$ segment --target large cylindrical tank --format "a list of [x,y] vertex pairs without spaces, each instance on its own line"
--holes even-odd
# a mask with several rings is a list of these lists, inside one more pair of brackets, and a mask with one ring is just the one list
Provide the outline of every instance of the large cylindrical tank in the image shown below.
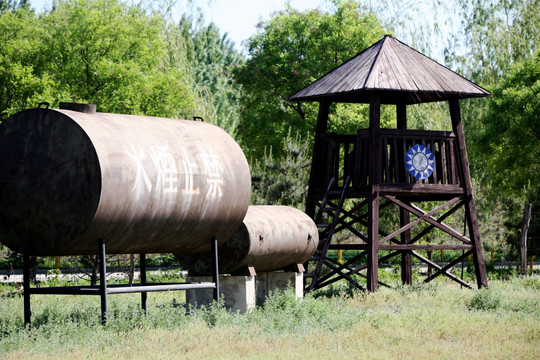
[[107,253],[199,252],[209,250],[211,237],[217,236],[220,243],[228,239],[240,226],[249,205],[251,182],[248,164],[242,151],[233,139],[221,129],[208,123],[151,117],[37,108],[19,112],[0,124],[0,241],[13,250],[31,255],[80,255],[97,253],[99,238],[105,238]]
[[[319,239],[317,226],[309,216],[297,209],[286,206],[250,206],[240,229],[226,242],[218,247],[219,273],[233,273],[237,271],[244,271],[249,266],[253,266],[256,271],[269,271],[281,269],[287,266],[307,261],[313,254],[317,248]],[[212,273],[212,258],[208,252],[192,254],[175,254],[182,266],[188,270],[190,275],[207,275]]]

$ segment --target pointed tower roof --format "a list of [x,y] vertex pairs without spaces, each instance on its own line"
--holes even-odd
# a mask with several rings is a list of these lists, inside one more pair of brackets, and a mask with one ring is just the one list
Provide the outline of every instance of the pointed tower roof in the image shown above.
[[380,95],[382,103],[392,104],[403,103],[408,104],[448,100],[452,98],[489,97],[491,93],[391,36],[387,34],[384,38],[290,97],[291,101],[319,101],[326,99],[335,102],[345,102],[368,103],[374,91]]

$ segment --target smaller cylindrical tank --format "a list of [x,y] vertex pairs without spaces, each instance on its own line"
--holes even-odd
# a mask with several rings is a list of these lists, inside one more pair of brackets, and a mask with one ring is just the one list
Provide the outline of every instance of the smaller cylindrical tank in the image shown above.
[[[226,242],[218,247],[219,273],[231,273],[243,271],[248,266],[253,266],[256,271],[269,271],[281,269],[287,266],[308,261],[317,248],[319,239],[317,226],[309,216],[297,209],[286,206],[250,206],[239,230]],[[212,258],[209,252],[202,253],[175,254],[181,265],[188,270],[190,275],[210,275],[212,268]]]

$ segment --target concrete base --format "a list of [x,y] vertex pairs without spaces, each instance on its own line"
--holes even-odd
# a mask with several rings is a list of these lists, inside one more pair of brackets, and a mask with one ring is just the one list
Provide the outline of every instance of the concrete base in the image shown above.
[[257,304],[262,305],[268,296],[277,292],[284,292],[288,289],[292,288],[297,298],[303,298],[303,273],[297,272],[263,272],[257,274]]
[[[229,311],[244,313],[255,308],[256,304],[262,305],[269,295],[278,291],[283,292],[292,287],[298,299],[303,297],[303,273],[287,272],[262,272],[254,276],[220,276],[220,297],[223,299],[224,305]],[[186,291],[186,308],[193,307],[208,306],[212,304],[213,300],[213,289],[191,289]],[[188,276],[186,282],[212,282],[212,277],[208,276]]]
[[[234,312],[239,311],[243,313],[254,309],[256,305],[255,300],[255,276],[220,276],[219,280],[220,290],[220,297],[223,301],[226,308]],[[213,301],[213,289],[192,289],[186,291],[186,306],[198,307],[211,305]],[[186,282],[213,282],[212,277],[208,276],[188,276]]]

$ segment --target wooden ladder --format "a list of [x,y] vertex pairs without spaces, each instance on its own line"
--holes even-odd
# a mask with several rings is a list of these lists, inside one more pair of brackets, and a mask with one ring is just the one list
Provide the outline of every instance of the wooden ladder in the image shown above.
[[[314,221],[319,229],[325,229],[320,232],[319,244],[318,248],[310,261],[317,263],[313,273],[306,274],[306,278],[311,278],[311,282],[305,289],[305,293],[314,290],[318,288],[318,282],[323,265],[326,261],[329,248],[337,225],[338,225],[341,211],[345,200],[345,196],[350,186],[351,178],[347,177],[341,190],[332,190],[336,178],[331,179],[314,220]],[[337,205],[328,200],[331,195],[339,195],[339,200]],[[332,221],[328,223],[323,223],[323,216],[325,213],[330,215],[332,217]]]

